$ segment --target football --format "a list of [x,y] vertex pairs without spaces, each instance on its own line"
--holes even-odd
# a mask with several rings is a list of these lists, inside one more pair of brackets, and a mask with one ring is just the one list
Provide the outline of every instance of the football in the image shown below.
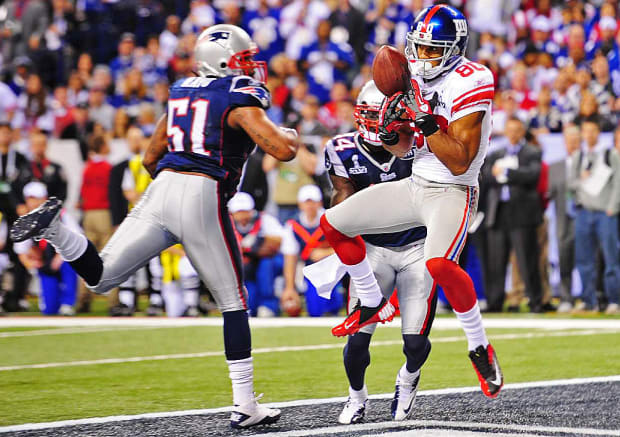
[[384,45],[377,52],[372,65],[372,73],[373,79],[378,89],[386,96],[390,96],[399,91],[406,92],[410,86],[410,75],[407,58],[402,53],[392,46]]

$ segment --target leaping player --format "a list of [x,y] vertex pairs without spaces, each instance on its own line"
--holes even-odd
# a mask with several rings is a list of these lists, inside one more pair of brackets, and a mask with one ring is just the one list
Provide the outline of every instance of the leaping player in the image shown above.
[[[434,282],[442,287],[467,337],[469,355],[485,395],[496,398],[503,384],[503,376],[494,350],[486,336],[472,280],[457,262],[465,241],[469,224],[476,211],[478,199],[478,176],[488,147],[491,128],[491,105],[494,92],[493,76],[487,68],[464,57],[468,36],[467,20],[459,11],[446,5],[438,5],[425,9],[417,16],[407,37],[406,53],[412,75],[410,91],[389,96],[382,105],[379,127],[380,137],[386,149],[398,156],[403,156],[415,147],[411,178],[372,186],[354,194],[325,213],[320,222],[326,237],[346,267],[360,301],[343,322],[331,331],[338,336],[354,334],[366,325],[392,320],[394,308],[383,296],[372,270],[361,234],[397,232],[416,226],[426,226],[427,230],[424,251],[424,262]],[[405,111],[413,127],[412,135],[402,134],[402,116]],[[372,214],[359,214],[370,207],[374,210]]]
[[247,309],[247,294],[243,285],[241,257],[226,203],[236,190],[244,163],[255,144],[276,158],[286,161],[294,158],[299,144],[295,136],[280,129],[267,119],[265,111],[270,106],[270,95],[263,83],[255,78],[266,72],[265,64],[252,59],[257,52],[256,45],[243,29],[230,25],[216,25],[207,29],[199,36],[194,53],[198,76],[179,80],[171,86],[167,113],[159,121],[143,162],[154,180],[99,255],[92,244],[84,236],[69,229],[58,220],[62,202],[51,198],[42,207],[16,220],[9,234],[15,242],[31,238],[47,240],[96,293],[103,293],[118,285],[163,250],[178,243],[183,245],[190,260],[213,295],[224,320],[224,346],[232,385],[234,406],[230,421],[231,427],[240,428],[275,422],[280,418],[280,410],[267,408],[257,403],[253,388],[253,367]]

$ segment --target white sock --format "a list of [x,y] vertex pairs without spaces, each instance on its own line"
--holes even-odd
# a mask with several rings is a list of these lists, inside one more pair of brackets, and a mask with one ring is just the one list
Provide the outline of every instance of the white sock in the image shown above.
[[151,293],[149,296],[149,303],[154,306],[162,306],[163,302],[163,300],[161,294],[162,293]]
[[240,360],[226,360],[229,368],[229,376],[232,382],[233,400],[233,405],[244,405],[254,400],[253,373],[253,357]]
[[165,302],[166,311],[167,317],[178,317],[182,316],[186,308],[185,304],[183,302],[183,297],[181,291],[178,286],[176,282],[172,282],[168,283],[164,283],[162,286],[162,296]]
[[199,291],[196,289],[187,289],[183,291],[183,297],[185,305],[189,307],[198,307],[199,299]]
[[355,287],[355,290],[362,306],[371,307],[375,307],[379,305],[383,296],[382,294],[367,257],[365,257],[363,261],[355,265],[347,265],[347,270]]
[[118,295],[119,301],[120,303],[125,305],[131,308],[134,308],[135,304],[135,292],[130,290],[120,290]]
[[415,372],[412,373],[408,371],[407,367],[405,362],[399,371],[399,378],[404,384],[408,385],[412,385],[416,378],[420,375],[420,371],[419,369]]
[[468,350],[474,350],[481,345],[486,348],[489,343],[486,334],[482,321],[482,317],[478,303],[477,301],[473,308],[466,312],[462,313],[454,311],[456,316],[459,321],[468,341]]
[[83,234],[76,232],[63,224],[60,220],[56,223],[57,228],[56,231],[48,242],[52,245],[65,261],[69,262],[77,260],[80,256],[84,254],[88,246],[88,240]]
[[353,400],[358,402],[361,403],[365,402],[368,398],[368,394],[367,387],[364,383],[364,385],[361,390],[358,391],[349,386],[349,397]]

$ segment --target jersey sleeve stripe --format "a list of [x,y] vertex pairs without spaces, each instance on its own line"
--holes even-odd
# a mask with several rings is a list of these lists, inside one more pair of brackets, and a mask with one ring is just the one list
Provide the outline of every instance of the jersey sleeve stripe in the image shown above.
[[[459,113],[476,107],[480,107],[479,111],[483,111],[487,109],[488,107],[492,102],[491,100],[482,100],[464,106],[459,108],[452,113],[453,117],[455,113]],[[474,112],[476,111],[471,111]]]
[[493,91],[494,93],[494,85],[490,84],[488,84],[483,86],[475,88],[464,93],[455,99],[453,100],[454,104],[456,104],[460,103],[460,100],[467,98],[472,95],[485,91]]
[[494,91],[485,91],[471,96],[454,105],[452,108],[451,113],[453,114],[458,111],[464,108],[473,104],[480,103],[483,101],[492,101],[494,95]]

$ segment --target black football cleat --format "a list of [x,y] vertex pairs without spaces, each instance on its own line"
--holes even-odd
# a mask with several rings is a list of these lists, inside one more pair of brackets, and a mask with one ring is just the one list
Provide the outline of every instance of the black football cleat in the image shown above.
[[488,397],[493,398],[497,397],[503,385],[503,375],[493,348],[490,344],[485,348],[481,345],[473,351],[469,351],[469,357],[476,372],[483,392]]
[[15,242],[21,242],[32,238],[36,240],[43,239],[45,231],[53,226],[59,218],[62,207],[62,201],[56,197],[51,197],[43,204],[29,213],[18,218],[13,224],[9,233],[10,238]]
[[364,326],[375,323],[385,323],[393,320],[396,311],[393,305],[383,297],[380,303],[377,307],[371,307],[361,306],[359,300],[351,312],[343,322],[332,329],[332,334],[338,337],[355,334]]

